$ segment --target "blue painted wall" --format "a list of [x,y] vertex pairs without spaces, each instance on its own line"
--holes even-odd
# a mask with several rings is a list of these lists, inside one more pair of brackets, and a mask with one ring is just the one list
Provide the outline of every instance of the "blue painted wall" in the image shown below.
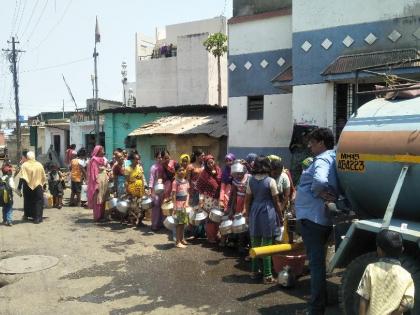
[[[294,85],[315,84],[325,82],[325,77],[321,75],[325,68],[337,58],[341,55],[396,49],[411,48],[415,48],[420,46],[420,41],[412,35],[420,26],[420,17],[408,17],[383,21],[343,26],[311,31],[294,33],[292,38],[293,48],[293,81]],[[402,35],[399,40],[394,43],[387,36],[394,30],[396,30]],[[371,45],[367,44],[364,40],[369,33],[373,33],[377,38],[376,42]],[[347,35],[353,38],[354,42],[348,49],[342,42]],[[329,49],[325,50],[321,45],[326,37],[333,43]],[[310,42],[313,45],[307,53],[300,46],[306,41]]]
[[118,147],[125,148],[124,140],[125,140],[129,133],[145,124],[153,121],[161,117],[168,116],[170,113],[150,113],[146,114],[142,113],[106,113],[105,116],[104,131],[105,129],[105,136],[106,156],[111,159],[113,150]]
[[[234,71],[228,70],[229,97],[260,95],[282,94],[283,93],[280,89],[273,87],[271,80],[278,74],[287,68],[292,62],[292,49],[281,49],[283,50],[267,51],[263,52],[229,56],[228,59],[228,65],[235,64],[236,68]],[[285,64],[281,68],[277,62],[281,56],[285,60]],[[261,68],[260,62],[265,59],[268,63],[267,68]],[[244,66],[248,61],[252,63],[252,66],[248,71]]]

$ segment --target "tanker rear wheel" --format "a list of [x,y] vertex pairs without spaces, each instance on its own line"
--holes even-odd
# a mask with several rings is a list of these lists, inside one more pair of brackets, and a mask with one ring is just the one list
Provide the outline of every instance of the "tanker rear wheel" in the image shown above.
[[358,314],[359,304],[359,297],[356,292],[357,289],[362,276],[368,264],[372,263],[377,261],[378,259],[376,252],[370,252],[360,256],[356,258],[348,265],[344,274],[341,280],[341,284],[340,288],[339,297],[340,307],[344,315],[354,315]]

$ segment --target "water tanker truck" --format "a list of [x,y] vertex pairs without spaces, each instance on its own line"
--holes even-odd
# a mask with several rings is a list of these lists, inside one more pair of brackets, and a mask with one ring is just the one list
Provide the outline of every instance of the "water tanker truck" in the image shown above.
[[398,231],[402,235],[404,242],[404,252],[400,259],[402,266],[410,272],[415,283],[415,306],[411,314],[420,315],[420,97],[415,98],[388,100],[381,98],[374,99],[360,107],[351,117],[342,131],[337,148],[337,169],[340,185],[350,203],[351,215],[341,214],[345,219],[335,226],[336,250],[329,263],[328,269],[330,273],[337,268],[344,268],[339,296],[343,313],[349,315],[358,313],[359,298],[355,293],[363,272],[368,264],[377,261],[375,237],[383,227]]

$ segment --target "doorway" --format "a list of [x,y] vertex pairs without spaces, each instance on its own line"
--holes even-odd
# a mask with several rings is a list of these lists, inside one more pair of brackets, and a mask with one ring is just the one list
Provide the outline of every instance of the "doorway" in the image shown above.
[[58,154],[56,155],[60,156],[61,150],[61,136],[59,135],[53,135],[53,141],[54,151]]

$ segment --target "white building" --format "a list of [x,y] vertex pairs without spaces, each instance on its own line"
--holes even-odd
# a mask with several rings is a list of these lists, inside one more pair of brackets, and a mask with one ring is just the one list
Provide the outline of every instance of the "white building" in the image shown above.
[[[419,1],[413,0],[394,1],[390,0],[353,1],[339,0],[297,0],[257,2],[255,1],[233,0],[233,17],[228,21],[229,31],[229,150],[242,157],[251,152],[266,154],[279,154],[288,162],[291,156],[289,148],[295,126],[310,125],[331,128],[337,136],[353,110],[375,95],[361,95],[355,99],[355,77],[354,70],[360,67],[418,58],[417,44],[420,39]],[[392,72],[409,76],[420,76],[419,63],[410,62]],[[361,75],[360,89],[373,90],[373,84],[384,80]]]
[[[199,104],[217,104],[218,100],[217,84],[218,80],[217,59],[205,50],[203,43],[211,33],[226,33],[226,20],[223,16],[211,19],[184,23],[166,26],[164,31],[156,31],[155,39],[136,33],[136,88],[137,107],[151,106],[164,107],[169,106]],[[222,96],[222,105],[227,105],[227,56],[225,55],[221,60]]]

